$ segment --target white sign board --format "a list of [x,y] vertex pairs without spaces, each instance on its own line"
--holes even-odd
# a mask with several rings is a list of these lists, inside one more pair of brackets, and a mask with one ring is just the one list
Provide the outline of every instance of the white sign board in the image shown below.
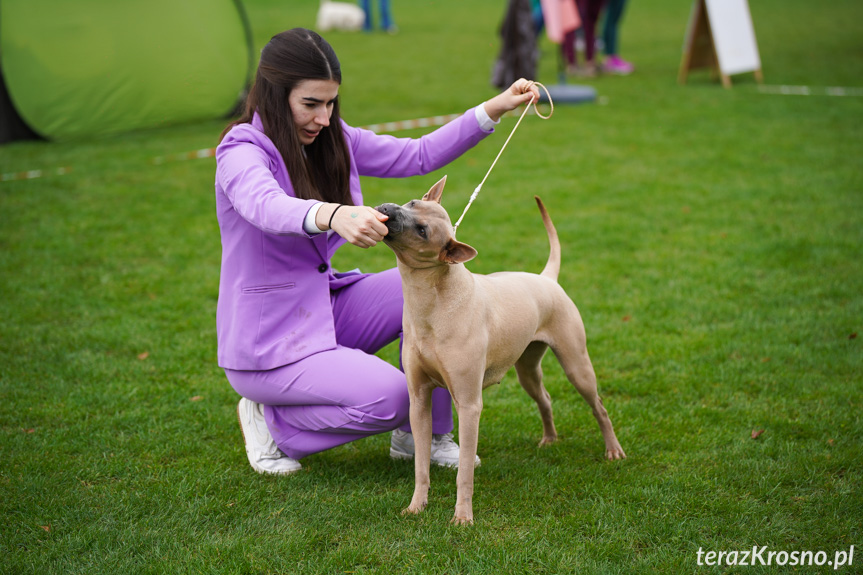
[[690,69],[709,67],[719,74],[725,87],[731,87],[730,75],[754,71],[757,82],[762,83],[761,63],[756,41],[754,29],[747,0],[695,0],[687,32],[679,76],[679,83],[685,83]]
[[730,75],[761,70],[761,64],[752,20],[747,0],[705,0],[710,25],[720,69],[723,74]]

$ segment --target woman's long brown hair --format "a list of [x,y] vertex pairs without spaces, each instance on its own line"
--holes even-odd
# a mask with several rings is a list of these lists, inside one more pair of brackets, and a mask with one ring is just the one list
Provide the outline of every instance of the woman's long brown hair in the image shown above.
[[299,140],[288,102],[289,95],[296,85],[303,80],[333,80],[341,84],[340,62],[330,44],[314,31],[302,28],[295,28],[274,36],[262,51],[254,83],[248,95],[242,116],[228,125],[221,135],[220,140],[237,124],[250,123],[256,111],[260,116],[265,134],[273,142],[283,158],[297,197],[353,205],[349,188],[350,160],[341,124],[338,97],[335,102],[329,126],[323,129],[312,144],[303,147]]

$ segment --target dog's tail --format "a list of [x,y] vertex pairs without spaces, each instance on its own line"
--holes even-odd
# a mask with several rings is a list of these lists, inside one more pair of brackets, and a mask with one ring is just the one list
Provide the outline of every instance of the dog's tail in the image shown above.
[[548,236],[550,247],[549,256],[545,267],[541,273],[542,276],[545,276],[557,281],[559,275],[561,263],[561,249],[559,239],[553,223],[541,199],[537,196],[534,197],[536,201],[544,223]]

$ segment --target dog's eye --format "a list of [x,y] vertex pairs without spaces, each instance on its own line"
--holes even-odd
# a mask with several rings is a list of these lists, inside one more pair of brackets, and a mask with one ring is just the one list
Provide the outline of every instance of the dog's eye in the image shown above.
[[426,238],[427,236],[427,231],[425,226],[418,226],[417,228],[417,232],[422,238]]

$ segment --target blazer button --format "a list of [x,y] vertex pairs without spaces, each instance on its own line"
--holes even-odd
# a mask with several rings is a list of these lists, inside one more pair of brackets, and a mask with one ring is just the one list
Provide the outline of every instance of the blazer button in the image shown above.
[[318,267],[318,271],[321,273],[324,273],[328,271],[329,268],[327,264],[323,263]]

